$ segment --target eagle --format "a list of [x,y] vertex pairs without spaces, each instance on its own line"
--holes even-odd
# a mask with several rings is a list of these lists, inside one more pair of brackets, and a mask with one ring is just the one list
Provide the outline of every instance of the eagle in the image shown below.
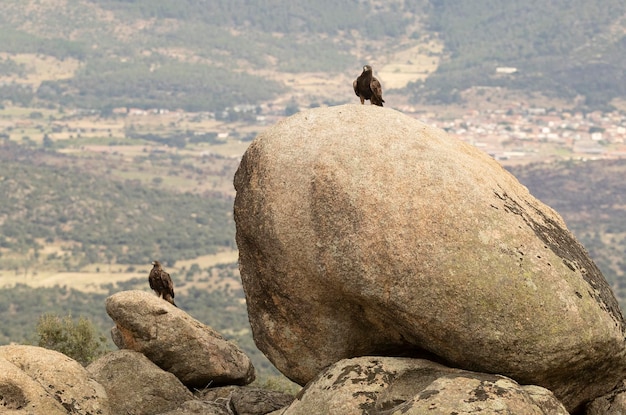
[[154,290],[157,295],[177,307],[174,301],[174,293],[173,284],[169,274],[163,270],[159,261],[152,262],[153,267],[149,275],[149,282],[150,288]]
[[353,86],[355,93],[360,99],[362,106],[365,100],[370,100],[371,105],[383,106],[384,101],[382,97],[382,88],[380,83],[377,78],[374,77],[372,73],[372,67],[366,64],[363,68],[363,72],[353,82]]

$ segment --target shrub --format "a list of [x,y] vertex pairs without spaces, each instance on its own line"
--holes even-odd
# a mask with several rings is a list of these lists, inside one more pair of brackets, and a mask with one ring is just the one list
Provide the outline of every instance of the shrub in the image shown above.
[[37,327],[38,346],[57,351],[62,353],[77,361],[85,366],[97,358],[106,353],[106,338],[98,334],[92,322],[84,317],[80,317],[78,321],[74,321],[70,314],[62,318],[54,314],[45,314],[40,317]]

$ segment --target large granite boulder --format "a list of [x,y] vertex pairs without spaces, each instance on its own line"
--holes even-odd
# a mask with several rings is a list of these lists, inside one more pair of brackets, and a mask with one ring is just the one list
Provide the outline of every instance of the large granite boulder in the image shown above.
[[455,367],[505,375],[523,384],[536,384],[550,389],[570,410],[611,390],[626,374],[625,324],[617,303],[598,268],[555,211],[534,198],[519,182],[488,155],[446,133],[393,110],[370,106],[348,105],[310,110],[295,115],[262,132],[245,152],[234,180],[237,193],[234,208],[240,267],[254,340],[276,367],[293,380],[303,385],[328,365],[352,356],[405,354],[431,357]]
[[0,408],[3,408],[2,413],[29,414],[65,414],[80,415],[97,414],[106,415],[110,413],[109,400],[104,388],[93,379],[85,368],[76,361],[61,353],[35,346],[19,345],[0,346]]
[[204,388],[210,385],[232,384],[243,385],[251,382],[255,379],[254,368],[249,358],[238,346],[224,338],[211,328],[194,319],[182,310],[147,292],[135,290],[119,292],[106,299],[106,311],[116,324],[112,336],[117,346],[142,353],[161,368],[176,375],[180,381],[188,387]]
[[179,408],[185,402],[194,399],[192,393],[172,374],[163,370],[147,359],[143,354],[129,350],[120,350],[108,354],[96,360],[87,367],[90,374],[105,388],[110,399],[112,414],[156,415]]
[[444,415],[455,414],[460,415],[481,413],[492,414],[499,413],[533,415],[569,415],[566,410],[549,390],[536,386],[521,386],[511,379],[502,376],[485,374],[453,369],[422,359],[382,357],[363,357],[341,360],[322,372],[306,386],[296,400],[280,414],[287,415],[331,414],[336,415],[374,414],[381,415]]

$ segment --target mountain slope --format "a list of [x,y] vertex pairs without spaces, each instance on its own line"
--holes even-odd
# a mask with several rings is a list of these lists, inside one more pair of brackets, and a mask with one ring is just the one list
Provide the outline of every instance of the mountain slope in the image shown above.
[[51,79],[44,81],[35,93],[38,99],[67,106],[100,109],[121,106],[216,111],[230,106],[268,102],[287,89],[278,72],[341,72],[362,66],[351,53],[351,40],[335,36],[340,31],[359,30],[367,32],[367,37],[382,37],[385,33],[398,34],[411,22],[399,11],[373,10],[373,6],[366,2],[351,8],[348,4],[327,1],[318,3],[275,1],[271,2],[189,1],[154,0],[150,1],[80,0],[69,2],[61,0],[36,1],[6,0],[0,18],[1,52],[28,54],[47,54],[61,59],[72,58],[80,60],[82,64],[73,77],[61,80]]
[[[477,85],[503,86],[541,92],[567,98],[584,95],[589,105],[602,105],[626,93],[626,74],[623,69],[626,64],[626,3],[619,0],[596,1],[576,0],[559,0],[547,2],[538,0],[519,2],[508,0],[479,0],[470,2],[459,0],[433,0],[429,13],[430,29],[440,34],[449,57],[425,83],[429,98],[441,101],[454,100],[456,91]],[[515,67],[519,72],[509,76],[497,75],[495,69],[500,66]]]
[[[4,98],[25,105],[35,103],[107,110],[121,106],[213,111],[244,104],[256,105],[293,98],[300,107],[315,102],[338,103],[349,102],[351,82],[365,63],[394,69],[386,75],[399,94],[411,96],[414,102],[439,103],[459,101],[462,91],[474,86],[497,86],[566,98],[593,107],[603,107],[626,94],[626,3],[620,0],[555,0],[548,3],[536,0],[521,3],[511,0],[412,0],[336,2],[329,1],[243,0],[182,1],[168,0],[5,0],[0,18],[0,53],[49,55],[62,60],[73,58],[81,63],[70,78],[48,79],[20,88],[3,84],[2,72],[24,75],[15,55],[0,56],[0,85]],[[320,80],[313,92],[301,93],[312,73]],[[496,67],[516,67],[514,74],[496,73]],[[392,80],[395,71],[406,71],[400,84]],[[443,44],[443,52],[430,46],[434,40]],[[409,88],[401,89],[409,80],[415,81]]]

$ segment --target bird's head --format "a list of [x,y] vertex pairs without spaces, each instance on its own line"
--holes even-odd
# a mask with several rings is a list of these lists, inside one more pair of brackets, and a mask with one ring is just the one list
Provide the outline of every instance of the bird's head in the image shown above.
[[370,72],[372,71],[372,67],[369,65],[364,65],[363,68],[363,72]]
[[156,267],[160,267],[161,266],[160,262],[155,260],[155,261],[152,262],[152,265]]

